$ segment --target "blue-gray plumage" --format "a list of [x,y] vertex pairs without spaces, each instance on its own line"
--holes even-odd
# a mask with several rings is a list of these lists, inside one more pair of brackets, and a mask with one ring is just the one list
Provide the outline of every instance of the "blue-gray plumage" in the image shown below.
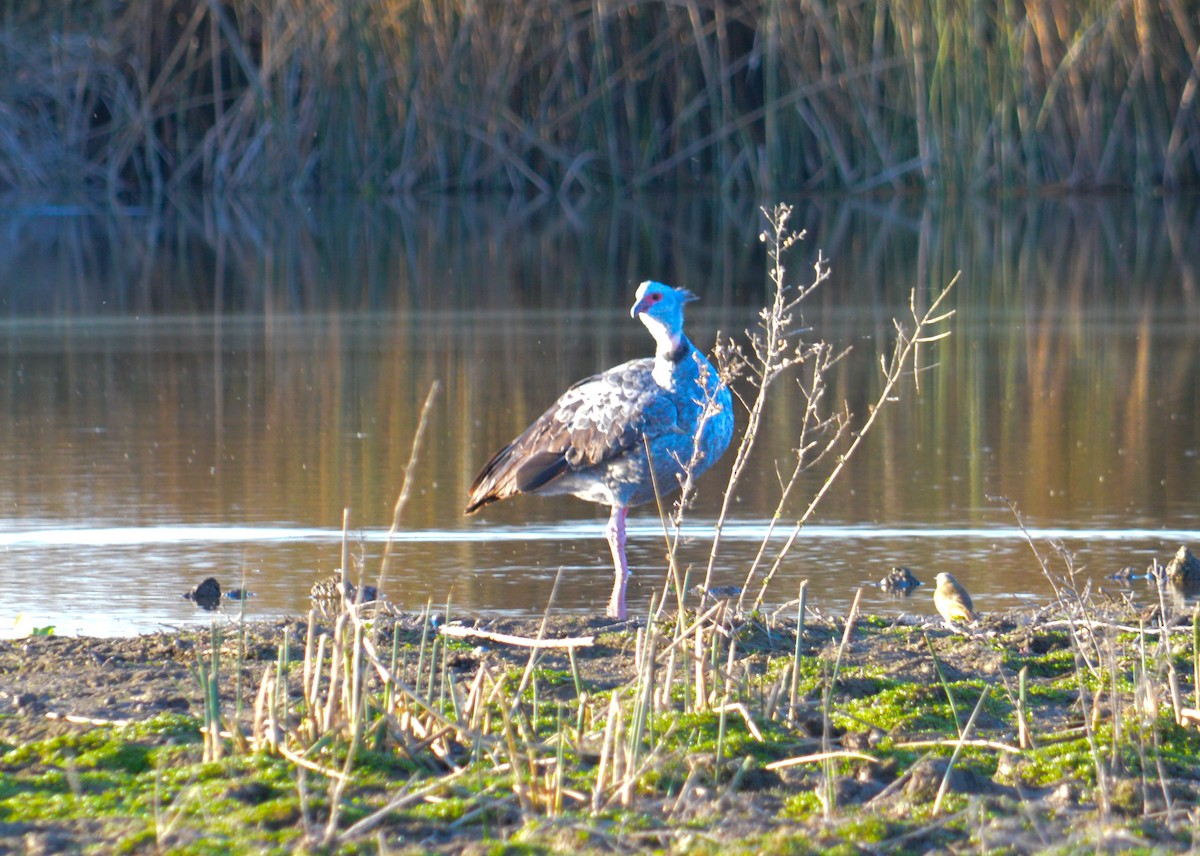
[[612,507],[606,533],[617,574],[607,613],[616,618],[626,618],[625,591],[629,571],[625,553],[625,522],[629,507],[654,500],[656,488],[664,496],[676,491],[690,462],[695,476],[703,472],[725,452],[734,431],[732,396],[705,355],[694,347],[683,333],[683,305],[696,297],[690,292],[647,280],[639,286],[630,316],[640,319],[656,341],[656,356],[627,362],[576,383],[518,437],[498,451],[481,470],[470,489],[466,513],[517,494],[570,495]]

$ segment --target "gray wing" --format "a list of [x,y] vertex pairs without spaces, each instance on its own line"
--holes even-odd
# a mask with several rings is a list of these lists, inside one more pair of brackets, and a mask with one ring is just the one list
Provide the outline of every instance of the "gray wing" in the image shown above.
[[634,360],[574,384],[517,438],[496,453],[481,470],[471,487],[466,514],[488,503],[520,493],[533,493],[565,474],[600,465],[642,446],[644,435],[651,440],[666,433],[680,431],[678,408],[652,378],[653,358]]

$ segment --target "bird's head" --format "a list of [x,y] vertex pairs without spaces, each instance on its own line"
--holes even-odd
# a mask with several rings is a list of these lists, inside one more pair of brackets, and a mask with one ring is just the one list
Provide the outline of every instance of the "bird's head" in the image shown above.
[[637,289],[635,303],[631,309],[631,317],[639,318],[650,331],[662,350],[664,345],[670,350],[678,346],[682,336],[684,304],[698,298],[691,292],[682,288],[674,288],[658,282],[645,281]]

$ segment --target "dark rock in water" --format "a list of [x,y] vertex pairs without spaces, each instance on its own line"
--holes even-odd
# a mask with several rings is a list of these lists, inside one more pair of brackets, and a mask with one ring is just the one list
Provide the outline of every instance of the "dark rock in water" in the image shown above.
[[1109,577],[1114,581],[1123,583],[1127,583],[1145,576],[1132,566],[1126,566]]
[[742,587],[732,585],[722,586],[714,586],[705,590],[703,586],[697,585],[693,590],[695,594],[712,598],[716,600],[725,600],[740,596],[742,592]]
[[890,592],[910,592],[922,584],[907,567],[894,567],[889,572],[879,583],[880,589]]
[[205,609],[213,609],[219,604],[221,597],[221,590],[219,582],[214,577],[208,577],[194,587],[192,591],[183,596],[192,600],[199,606]]
[[1164,569],[1165,579],[1176,585],[1200,583],[1200,562],[1185,545],[1181,545],[1174,556],[1167,564]]
[[[327,577],[314,583],[310,591],[310,596],[313,601],[323,605],[329,605],[336,601],[340,602],[344,592],[345,602],[351,604],[355,603],[358,595],[358,587],[352,583],[344,580],[341,569],[337,569],[334,573]],[[375,601],[378,596],[377,587],[370,585],[363,585],[361,602],[365,603]]]

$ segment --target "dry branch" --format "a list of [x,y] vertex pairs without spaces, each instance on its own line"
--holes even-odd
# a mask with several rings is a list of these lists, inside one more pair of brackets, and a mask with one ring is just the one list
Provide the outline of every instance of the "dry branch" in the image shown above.
[[594,643],[594,636],[547,639],[526,637],[453,625],[444,625],[439,627],[438,632],[442,635],[458,638],[479,638],[513,646],[542,649],[591,647]]

